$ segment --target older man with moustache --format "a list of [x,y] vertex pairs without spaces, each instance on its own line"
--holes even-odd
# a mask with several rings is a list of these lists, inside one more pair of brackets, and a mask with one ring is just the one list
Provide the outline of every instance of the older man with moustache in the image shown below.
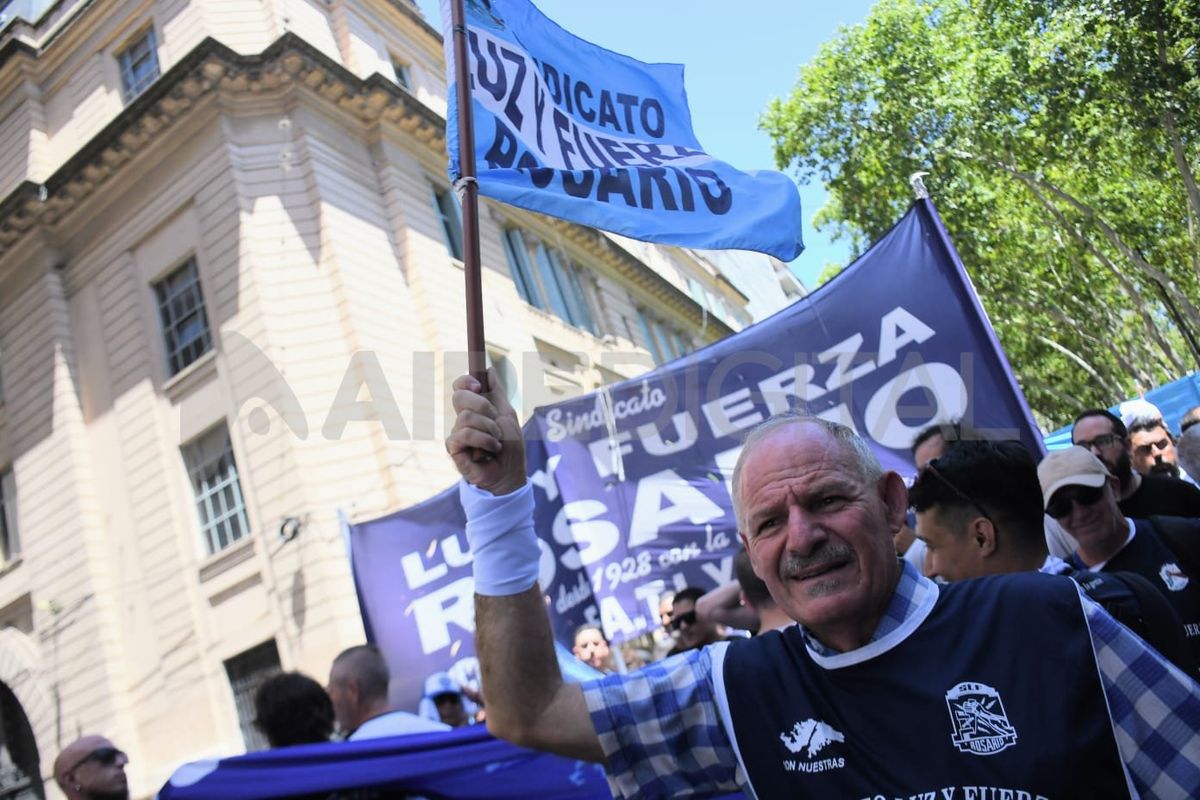
[[[1073,582],[1039,574],[995,576],[940,589],[897,558],[891,538],[904,519],[906,492],[900,476],[883,471],[865,443],[845,427],[814,418],[772,418],[748,436],[733,477],[734,509],[752,564],[778,604],[801,625],[747,640],[690,651],[627,676],[612,676],[583,685],[563,683],[555,661],[552,634],[537,581],[539,555],[519,426],[493,371],[487,395],[470,375],[456,380],[453,401],[458,417],[446,445],[460,472],[476,581],[476,634],[492,733],[519,744],[605,764],[616,797],[676,797],[741,789],[756,798],[907,796],[982,787],[995,797],[1183,797],[1200,782],[1200,688],[1079,593]],[[1108,699],[1122,701],[1120,719],[1109,716]]]
[[97,735],[87,735],[76,740],[63,749],[54,762],[53,771],[56,782],[68,800],[129,800],[130,796],[125,768],[129,758],[107,738]]

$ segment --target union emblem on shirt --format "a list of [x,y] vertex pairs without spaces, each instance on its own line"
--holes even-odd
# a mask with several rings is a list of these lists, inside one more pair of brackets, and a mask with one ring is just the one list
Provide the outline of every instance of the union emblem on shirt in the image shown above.
[[947,692],[946,699],[954,730],[951,741],[961,752],[979,755],[991,755],[999,752],[1017,743],[1017,733],[1007,717],[999,693],[992,687],[976,682],[964,682],[958,684]]
[[1162,565],[1158,574],[1170,591],[1181,591],[1189,584],[1189,576],[1175,563],[1169,562]]

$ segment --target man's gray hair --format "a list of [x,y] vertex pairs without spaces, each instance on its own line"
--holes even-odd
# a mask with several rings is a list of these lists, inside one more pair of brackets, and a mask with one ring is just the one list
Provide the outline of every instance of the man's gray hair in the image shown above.
[[788,411],[770,417],[753,428],[745,438],[731,478],[732,501],[739,532],[745,532],[745,522],[741,499],[741,472],[749,456],[765,439],[778,429],[794,425],[814,425],[821,428],[850,452],[863,481],[868,484],[875,484],[883,475],[884,471],[878,459],[865,440],[852,429],[839,423],[797,411]]
[[1200,480],[1200,425],[1195,425],[1187,428],[1180,436],[1176,446],[1177,450],[1177,459],[1180,467],[1194,480]]

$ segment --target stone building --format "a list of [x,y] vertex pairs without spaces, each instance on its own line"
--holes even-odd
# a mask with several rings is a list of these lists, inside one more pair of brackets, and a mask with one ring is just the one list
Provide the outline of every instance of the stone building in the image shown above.
[[[409,0],[0,0],[0,798],[58,796],[49,768],[60,747],[82,732],[103,732],[129,752],[132,794],[149,797],[180,762],[257,747],[249,699],[262,676],[280,668],[301,670],[323,681],[334,653],[364,638],[338,517],[367,518],[425,499],[454,479],[443,446],[447,383],[466,366],[458,208],[445,178],[445,86],[440,35]],[[641,245],[509,207],[485,204],[481,231],[488,352],[524,409],[633,375],[744,326],[748,298],[701,252]]]

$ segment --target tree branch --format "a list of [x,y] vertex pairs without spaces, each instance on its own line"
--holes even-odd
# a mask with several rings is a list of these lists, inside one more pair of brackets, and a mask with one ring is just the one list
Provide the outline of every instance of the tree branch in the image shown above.
[[[1060,308],[1048,304],[1036,305],[1017,299],[1010,299],[1011,303],[1026,310],[1035,315],[1046,314],[1061,324],[1071,329],[1087,343],[1105,351],[1110,352],[1123,374],[1119,376],[1109,375],[1093,375],[1105,385],[1112,385],[1120,382],[1120,377],[1127,377],[1147,383],[1153,383],[1148,374],[1127,357],[1121,348],[1113,348],[1111,342],[1103,342],[1098,338],[1086,332],[1088,328],[1078,320],[1071,317]],[[1169,372],[1167,365],[1158,362],[1165,372]],[[1105,317],[1112,323],[1112,313],[1106,313]],[[1153,356],[1149,356],[1146,360],[1153,360]],[[1059,346],[1053,349],[1060,350]]]
[[[1165,101],[1160,118],[1168,137],[1176,166],[1183,180],[1191,214],[1200,219],[1200,188],[1197,184],[1195,175],[1188,162],[1186,153],[1178,131],[1175,115],[1168,102]],[[1167,48],[1165,38],[1165,32],[1160,29],[1156,31],[1156,45],[1157,57],[1161,68],[1166,72],[1170,66],[1167,60]]]
[[1191,322],[1200,328],[1200,313],[1178,286],[1167,274],[1150,264],[1135,250],[1125,243],[1121,237],[1100,215],[1093,207],[1075,197],[1046,179],[999,162],[990,162],[997,168],[1009,174],[1029,188],[1040,187],[1073,208],[1098,229],[1110,243],[1130,262],[1148,277],[1175,294],[1179,300]]
[[1026,186],[1042,206],[1052,215],[1059,226],[1063,228],[1108,270],[1117,280],[1122,290],[1140,312],[1139,316],[1148,335],[1166,357],[1170,365],[1174,370],[1172,374],[1183,374],[1188,371],[1176,355],[1173,347],[1164,340],[1154,321],[1152,311],[1142,298],[1141,294],[1128,278],[1093,242],[1074,226],[1056,206],[1034,185]]

